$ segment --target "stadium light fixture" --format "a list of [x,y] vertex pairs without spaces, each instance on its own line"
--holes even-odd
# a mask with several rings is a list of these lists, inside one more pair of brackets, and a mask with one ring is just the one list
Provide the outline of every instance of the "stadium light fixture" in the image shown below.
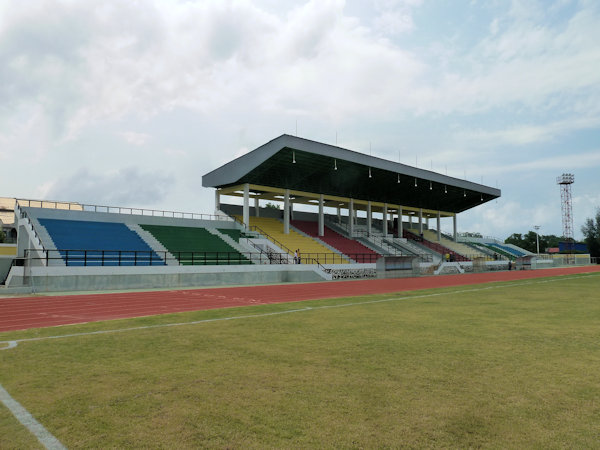
[[371,169],[371,167],[369,167],[369,178],[372,178]]
[[466,192],[467,191],[463,190],[463,197],[466,197]]
[[447,194],[447,187],[445,184],[444,189],[445,194]]
[[335,171],[339,170],[337,168],[337,161],[338,160],[334,159],[334,169]]
[[430,180],[430,190],[432,190],[432,183]]
[[413,186],[417,187],[417,180],[415,177],[415,185]]
[[295,155],[295,151],[293,151],[293,158],[292,163],[295,164],[296,162]]
[[397,184],[400,184],[401,180],[400,182],[400,177],[398,173],[397,176]]

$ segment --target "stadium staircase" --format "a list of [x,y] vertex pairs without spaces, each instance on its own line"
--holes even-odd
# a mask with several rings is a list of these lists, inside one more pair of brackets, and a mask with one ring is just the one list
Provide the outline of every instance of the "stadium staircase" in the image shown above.
[[237,250],[227,243],[219,236],[212,233],[207,228],[140,224],[141,228],[147,231],[151,234],[183,265],[208,265],[251,264],[251,261]]
[[385,241],[381,233],[377,233],[374,229],[369,237],[366,226],[359,225],[355,225],[354,232],[354,237],[349,236],[348,224],[340,224],[334,221],[326,221],[326,226],[341,235],[347,238],[358,242],[380,255],[397,255],[402,253],[398,249]]
[[453,250],[447,247],[436,242],[433,242],[425,238],[425,235],[422,239],[418,234],[418,230],[411,230],[403,229],[403,237],[412,241],[417,242],[433,250],[441,256],[447,254],[455,261],[468,261],[469,259]]
[[432,242],[438,242],[445,247],[452,250],[468,259],[481,258],[488,259],[488,255],[474,248],[463,243],[453,241],[442,234],[441,233],[440,240],[441,241],[437,241],[437,231],[429,230],[424,230],[423,233],[424,238]]
[[127,224],[128,228],[139,235],[150,247],[161,254],[165,255],[165,261],[167,265],[172,265],[176,266],[179,265],[176,259],[152,234],[145,230],[138,224]]
[[324,236],[318,236],[318,222],[298,220],[294,220],[290,222],[294,227],[312,237],[313,239],[322,241],[341,253],[358,263],[375,263],[381,254],[372,250],[359,242],[345,237],[328,227],[324,225]]

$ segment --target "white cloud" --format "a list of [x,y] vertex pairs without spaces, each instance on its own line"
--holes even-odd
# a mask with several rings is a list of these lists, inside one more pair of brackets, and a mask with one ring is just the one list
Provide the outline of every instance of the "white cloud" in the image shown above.
[[91,204],[102,204],[112,206],[128,206],[132,205],[149,206],[159,204],[166,196],[175,180],[172,176],[165,174],[160,171],[143,171],[134,167],[129,167],[107,173],[99,173],[93,172],[88,169],[80,169],[67,178],[57,180],[48,185],[42,185],[41,192],[44,197],[62,201],[74,201]]
[[515,173],[522,172],[533,173],[553,170],[557,172],[571,172],[577,169],[588,169],[598,167],[600,173],[600,151],[594,151],[583,153],[567,153],[559,155],[543,157],[530,160],[522,160],[512,163],[503,163],[500,165],[492,165],[481,169],[481,173]]
[[[0,4],[0,161],[11,164],[14,173],[0,175],[0,189],[33,196],[36,180],[40,194],[76,200],[125,204],[159,201],[168,209],[172,201],[195,208],[200,198],[212,199],[212,193],[196,193],[197,177],[284,132],[293,133],[296,118],[301,136],[333,143],[338,130],[340,145],[366,151],[369,141],[395,159],[400,148],[403,162],[413,165],[417,154],[421,167],[429,168],[431,159],[437,171],[478,181],[482,175],[508,185],[543,177],[552,185],[555,174],[576,169],[579,181],[587,177],[586,192],[597,192],[597,135],[600,123],[600,13],[596,2],[572,3],[562,11],[563,3],[521,2],[484,4],[472,2],[438,6],[432,18],[430,5],[419,0],[325,1],[252,1],[152,2],[30,0],[26,5]],[[506,198],[518,206],[504,206],[504,198],[497,203],[504,215],[521,216],[519,209],[538,218],[526,204],[541,201],[526,187]],[[466,214],[484,229],[501,229],[493,221],[509,228],[506,218],[475,213]],[[467,28],[456,15],[458,10],[474,15],[486,11]],[[132,145],[144,147],[144,169],[125,173],[139,163],[139,152],[128,151]],[[73,178],[55,182],[56,173],[74,173],[90,183]],[[422,25],[444,18],[444,30]],[[165,172],[178,174],[176,186],[171,186]],[[157,191],[143,187],[158,179]],[[164,195],[176,189],[176,198]]]
[[593,129],[600,127],[600,117],[573,117],[568,119],[548,122],[538,125],[519,125],[513,126],[500,130],[478,129],[471,129],[459,131],[454,135],[458,138],[465,141],[470,141],[477,145],[485,145],[497,147],[506,145],[517,146],[521,146],[533,143],[551,141],[560,136],[566,135],[578,130]]
[[129,131],[120,133],[126,142],[135,146],[142,146],[152,137],[148,134]]

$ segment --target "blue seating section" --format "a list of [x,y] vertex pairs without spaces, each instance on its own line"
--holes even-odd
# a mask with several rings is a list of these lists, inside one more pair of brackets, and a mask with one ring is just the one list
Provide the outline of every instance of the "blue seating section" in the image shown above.
[[138,234],[131,230],[123,223],[85,221],[39,218],[40,224],[45,227],[66,264],[70,266],[103,266],[164,265],[165,263],[143,240]]

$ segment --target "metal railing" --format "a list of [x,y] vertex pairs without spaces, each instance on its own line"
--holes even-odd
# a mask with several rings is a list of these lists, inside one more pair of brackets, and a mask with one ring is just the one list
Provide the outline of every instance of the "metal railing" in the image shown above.
[[44,208],[65,210],[89,212],[110,213],[118,214],[173,218],[192,219],[209,220],[234,221],[234,219],[228,216],[198,213],[152,209],[112,206],[62,202],[42,200],[18,199],[17,204],[26,207]]
[[[27,261],[38,261],[47,266],[57,265],[76,266],[163,266],[173,262],[179,265],[230,265],[251,264],[255,262],[262,264],[290,264],[290,254],[270,251],[246,252],[208,252],[186,251],[176,252],[136,250],[91,250],[69,249],[47,250],[43,256],[39,256],[39,249],[27,249],[23,259]],[[324,270],[323,264],[348,264],[347,256],[328,253],[307,253],[299,256],[295,262],[297,264],[317,264]],[[350,254],[349,257],[360,263],[376,263],[377,255],[367,254]]]
[[20,218],[25,219],[30,228],[31,233],[32,232],[38,243],[41,248],[41,250],[37,250],[45,252],[46,251],[41,239],[38,233],[27,213],[21,208],[20,207],[18,203],[17,203],[16,207],[16,211],[18,212]]

